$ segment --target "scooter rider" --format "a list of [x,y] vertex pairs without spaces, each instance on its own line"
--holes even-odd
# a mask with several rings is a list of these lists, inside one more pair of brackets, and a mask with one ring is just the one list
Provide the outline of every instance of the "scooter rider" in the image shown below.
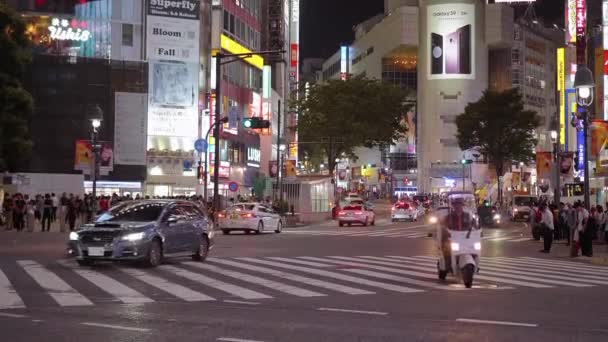
[[441,247],[444,260],[446,265],[451,265],[451,252],[450,235],[449,230],[458,231],[471,231],[474,227],[475,222],[471,214],[464,210],[465,200],[461,197],[456,197],[451,202],[451,209],[448,215],[444,219],[441,226]]

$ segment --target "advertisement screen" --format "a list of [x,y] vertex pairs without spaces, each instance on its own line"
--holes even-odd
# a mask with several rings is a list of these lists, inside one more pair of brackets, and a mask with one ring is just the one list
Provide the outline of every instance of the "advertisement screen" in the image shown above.
[[428,18],[427,25],[429,66],[428,79],[434,80],[445,79],[475,79],[475,46],[473,37],[475,30],[475,4],[441,4],[428,6],[427,11]]

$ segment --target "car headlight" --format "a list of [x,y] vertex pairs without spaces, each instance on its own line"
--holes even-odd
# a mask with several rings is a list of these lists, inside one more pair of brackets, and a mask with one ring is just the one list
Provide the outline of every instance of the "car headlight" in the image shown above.
[[131,241],[135,241],[143,239],[144,235],[143,231],[138,233],[134,233],[128,234],[122,237],[121,240]]
[[70,232],[69,236],[69,240],[71,241],[75,241],[79,240],[79,234],[76,232]]
[[519,211],[517,210],[519,209],[515,208],[512,210],[516,213]]
[[454,251],[459,251],[460,248],[459,243],[457,243],[453,242],[452,244],[451,242],[451,250]]
[[480,249],[481,251],[481,244],[482,243],[478,242],[474,244],[474,249],[479,251]]
[[431,218],[430,216],[429,222],[432,224],[436,224],[438,221],[437,217],[433,216]]
[[501,215],[499,214],[495,214],[493,217],[494,220],[499,220],[501,219]]

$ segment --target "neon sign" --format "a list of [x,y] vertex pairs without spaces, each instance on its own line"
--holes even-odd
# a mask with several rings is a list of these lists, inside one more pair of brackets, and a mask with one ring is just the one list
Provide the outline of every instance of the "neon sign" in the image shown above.
[[91,32],[86,29],[86,21],[79,22],[75,19],[69,20],[65,19],[53,18],[51,22],[51,26],[47,27],[50,33],[50,38],[53,40],[63,40],[80,41],[84,42],[88,41],[91,37]]

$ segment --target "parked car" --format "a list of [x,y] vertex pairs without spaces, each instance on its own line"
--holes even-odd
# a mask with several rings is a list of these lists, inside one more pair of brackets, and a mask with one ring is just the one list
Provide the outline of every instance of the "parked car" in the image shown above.
[[108,211],[95,219],[93,223],[83,225],[79,230],[69,233],[68,253],[76,258],[79,265],[88,267],[98,261],[137,261],[153,267],[162,263],[165,258],[177,256],[191,256],[192,260],[201,261],[205,260],[213,244],[214,230],[208,226],[208,221],[206,216],[199,206],[187,201],[165,200],[144,200],[123,202],[113,207]]
[[281,233],[283,225],[282,217],[273,209],[260,203],[238,203],[231,206],[224,211],[218,214],[218,221],[219,227],[225,235],[233,231],[242,231],[249,233],[253,231],[260,234],[267,230],[274,230],[275,233]]
[[367,208],[364,205],[353,204],[345,206],[338,214],[338,219],[340,228],[346,224],[349,226],[356,223],[365,226],[371,225],[375,225],[375,214],[373,209]]
[[401,201],[394,204],[391,210],[391,221],[394,222],[402,220],[410,221],[412,222],[417,221],[420,214],[419,210],[411,203]]

